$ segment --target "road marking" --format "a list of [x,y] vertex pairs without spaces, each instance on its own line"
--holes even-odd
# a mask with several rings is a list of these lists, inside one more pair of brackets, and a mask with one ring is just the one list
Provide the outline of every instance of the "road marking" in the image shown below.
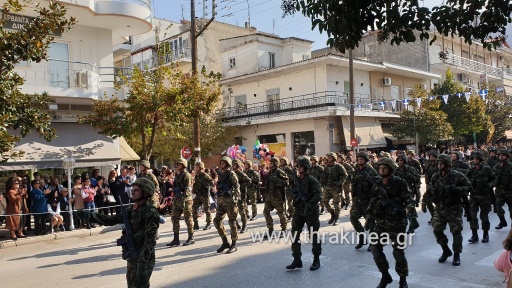
[[[407,282],[410,284],[415,284],[420,285],[426,287],[438,288],[439,287],[456,287],[479,288],[485,288],[489,286],[477,284],[469,282],[465,282],[444,278],[437,276],[433,276],[415,273],[410,272],[410,274],[407,278]],[[381,273],[376,271],[367,271],[366,273],[381,279]],[[394,272],[392,275],[394,281],[399,282],[399,278]]]
[[502,252],[504,250],[500,250],[474,263],[477,265],[492,267],[494,267],[494,262],[499,256]]

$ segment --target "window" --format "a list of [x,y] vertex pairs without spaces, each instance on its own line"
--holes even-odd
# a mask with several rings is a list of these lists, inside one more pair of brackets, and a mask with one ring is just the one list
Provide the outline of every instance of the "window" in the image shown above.
[[[259,140],[261,144],[278,143],[285,143],[285,134],[270,134],[268,135],[262,135],[258,136],[258,140]],[[274,152],[276,152],[275,150]]]
[[247,110],[247,102],[246,95],[242,95],[238,96],[234,96],[235,107],[236,107],[238,112],[241,113],[245,113]]
[[234,57],[230,57],[229,60],[229,69],[232,69],[236,68],[236,58]]
[[269,52],[269,68],[275,68],[276,64],[275,66],[275,53],[271,52]]
[[410,92],[414,89],[411,88],[404,88],[404,98],[407,98],[408,97]]
[[280,89],[278,88],[274,88],[266,91],[267,92],[268,110],[269,112],[276,111],[280,110],[280,98],[279,93],[280,95]]
[[302,132],[296,132],[292,133],[294,160],[301,156],[310,156],[315,155],[315,144],[314,131],[306,131]]
[[69,57],[68,44],[62,43],[50,43],[49,48],[48,55],[49,61],[48,59],[49,87],[70,88],[69,65]]
[[310,58],[311,57],[307,54],[303,54],[302,56],[302,60],[309,60]]

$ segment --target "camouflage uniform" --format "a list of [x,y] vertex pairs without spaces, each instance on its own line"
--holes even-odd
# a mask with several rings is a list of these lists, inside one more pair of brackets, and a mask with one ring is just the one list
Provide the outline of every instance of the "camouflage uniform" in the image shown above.
[[497,160],[497,157],[489,157],[487,161],[487,165],[492,169],[494,166],[500,162],[498,158]]
[[436,238],[437,242],[443,249],[443,255],[439,258],[439,262],[445,262],[448,257],[452,255],[452,253],[448,246],[448,239],[444,233],[447,223],[454,238],[452,247],[455,254],[452,264],[456,266],[460,265],[460,260],[459,255],[462,251],[462,244],[463,238],[461,232],[463,229],[463,222],[462,218],[463,212],[463,207],[461,201],[465,196],[467,201],[467,195],[472,188],[471,183],[463,173],[451,169],[451,159],[449,155],[443,154],[438,156],[437,162],[445,162],[445,171],[441,171],[433,175],[428,188],[428,193],[435,205],[433,221],[432,219],[433,232]]
[[[362,166],[358,166],[355,170],[354,178],[352,180],[352,193],[353,199],[351,208],[350,213],[350,221],[354,228],[358,232],[364,232],[363,226],[358,219],[366,215],[366,211],[368,207],[370,201],[371,195],[371,188],[372,184],[365,180],[365,172],[372,177],[378,176],[377,171],[371,167],[368,163],[367,163]],[[367,218],[368,223],[372,221],[371,218]],[[359,244],[362,244],[360,240]]]
[[[310,167],[309,172],[309,174],[314,177],[314,178],[320,182],[321,180],[322,175],[324,171],[324,167],[319,164],[319,160],[317,156],[313,156],[309,159],[311,160],[315,160],[315,165]],[[320,206],[321,210],[320,213],[323,214],[324,208],[325,210],[324,205],[322,201],[320,201]],[[323,187],[321,187],[321,196],[323,199]]]
[[[410,160],[406,161],[406,164],[410,167],[414,168],[418,173],[421,176],[424,172],[421,164],[418,160],[414,158],[415,154],[414,151],[410,150],[409,152],[408,150],[408,154],[411,154],[412,156]],[[416,199],[416,208],[417,206],[418,208],[421,197],[421,180],[414,183],[414,186],[409,186],[413,195]]]
[[218,179],[217,186],[218,202],[216,215],[213,221],[217,230],[223,240],[223,244],[227,242],[226,237],[226,231],[223,224],[223,219],[227,213],[229,223],[232,243],[236,243],[238,236],[238,232],[236,224],[238,212],[237,202],[240,195],[240,188],[237,177],[235,172],[228,170],[222,171],[217,169]]
[[469,167],[468,163],[464,162],[462,153],[458,151],[455,151],[451,153],[457,155],[457,161],[452,161],[452,169],[455,170],[456,170],[464,174],[466,174],[468,171],[470,167]]
[[473,189],[470,193],[470,209],[472,218],[470,224],[470,228],[473,233],[473,237],[468,241],[472,243],[479,241],[477,231],[479,229],[479,225],[477,215],[480,209],[480,218],[482,222],[482,229],[484,232],[484,238],[482,242],[488,242],[488,233],[490,226],[488,215],[491,210],[493,201],[491,195],[496,178],[494,173],[490,167],[486,165],[482,156],[481,153],[475,152],[475,157],[479,157],[481,162],[477,165],[473,165],[468,171],[467,176],[472,185]]
[[355,168],[354,170],[353,166],[345,162],[341,163],[345,169],[347,173],[347,178],[343,185],[345,207],[345,209],[347,209],[351,202],[351,180],[354,176]]
[[198,213],[197,211],[200,206],[202,206],[203,210],[206,214],[206,225],[209,226],[212,220],[210,208],[210,201],[209,203],[210,195],[210,191],[214,184],[211,176],[203,171],[199,171],[195,176],[194,184],[193,186],[193,190],[196,195],[195,199],[193,201],[192,211],[193,215],[194,222],[194,226],[196,226],[198,219]]
[[405,162],[401,168],[400,165],[394,173],[396,176],[404,180],[405,180],[412,194],[416,198],[415,201],[417,207],[421,198],[421,194],[418,186],[421,182],[421,177],[418,170],[408,165],[407,158],[405,155],[402,154],[397,156],[397,163],[399,159],[403,159]]
[[248,205],[250,202],[250,204],[252,208],[252,215],[251,219],[252,219],[256,218],[257,214],[257,194],[259,187],[260,178],[260,174],[252,168],[252,162],[250,161],[245,161],[251,164],[249,164],[249,169],[246,170],[246,175],[251,179],[251,183],[247,185],[247,199]]
[[171,218],[173,225],[173,231],[175,236],[179,234],[180,226],[180,222],[179,224],[181,214],[183,214],[189,235],[193,234],[192,204],[192,200],[190,188],[192,178],[190,174],[185,168],[182,173],[176,173],[175,178],[173,184],[173,190],[174,196],[172,204],[172,214]]
[[273,231],[273,220],[270,214],[272,210],[276,209],[280,220],[281,228],[283,231],[286,230],[287,224],[287,220],[284,214],[284,203],[285,199],[284,192],[284,188],[289,185],[289,179],[285,172],[278,168],[271,168],[268,173],[266,182],[265,183],[267,194],[265,201],[265,204],[263,212],[266,222],[267,227],[269,230],[269,235],[271,235]]
[[509,208],[510,217],[512,218],[512,164],[507,160],[510,160],[510,155],[508,151],[502,150],[497,150],[498,155],[502,154],[506,155],[508,159],[497,164],[493,167],[493,171],[496,176],[496,188],[495,192],[496,198],[497,214],[500,219],[500,223],[495,229],[501,229],[507,226],[507,223],[505,217],[505,211],[502,205],[507,204]]
[[[415,208],[415,204],[408,186],[405,180],[396,176],[391,175],[388,179],[380,178],[376,181],[378,185],[372,186],[370,203],[366,212],[367,217],[376,221],[374,231],[378,236],[378,240],[371,244],[371,251],[375,262],[379,270],[383,275],[383,281],[391,279],[389,272],[389,264],[383,251],[383,240],[387,238],[391,241],[393,248],[393,253],[396,263],[395,269],[397,273],[401,278],[401,285],[408,273],[408,265],[404,251],[405,247],[401,244],[405,243],[407,237],[405,233],[408,222],[407,217],[413,218],[417,218],[417,214]],[[392,171],[396,169],[396,164],[390,159],[382,158],[378,165],[387,165]],[[392,201],[396,206],[390,203],[386,205],[381,201],[385,200]],[[386,193],[379,192],[382,187]],[[397,209],[397,207],[402,207],[402,209]]]
[[[428,189],[431,179],[434,174],[439,172],[436,161],[431,161],[429,160],[426,165],[425,168],[425,182],[427,186],[426,191],[423,196],[422,201],[424,207],[422,207],[423,212],[426,213],[426,209],[428,208],[428,210],[431,215],[431,219],[428,223],[430,224],[432,220],[434,213],[434,206],[431,199],[429,199],[428,194]],[[432,155],[436,157],[436,159],[439,154],[438,151],[434,150],[430,150],[428,154],[429,158]]]
[[[249,213],[247,203],[247,187],[251,185],[251,178],[247,176],[244,172],[240,171],[235,171],[236,175],[237,175],[238,181],[240,188],[240,196],[238,200],[238,210],[241,217],[242,224],[242,228],[239,233],[244,233],[246,229],[247,221],[249,217]],[[243,166],[240,160],[235,161],[240,163],[237,164],[242,168]]]
[[[288,219],[290,219],[294,213],[293,200],[293,196],[291,192],[293,188],[294,183],[292,181],[285,189]],[[289,160],[285,157],[280,157],[280,160],[284,160],[285,164],[287,165],[283,166],[278,167],[285,172],[288,178],[289,179],[293,179],[293,178],[296,173],[293,169],[289,167]]]
[[[321,182],[324,187],[324,192],[322,201],[327,211],[331,214],[331,218],[328,223],[331,224],[337,224],[339,216],[340,210],[340,204],[343,205],[344,201],[342,194],[343,185],[347,177],[347,173],[343,166],[335,162],[324,167],[324,172],[322,175]],[[327,154],[335,159],[336,159],[336,155],[332,153]],[[329,203],[332,198],[334,208],[334,210]]]

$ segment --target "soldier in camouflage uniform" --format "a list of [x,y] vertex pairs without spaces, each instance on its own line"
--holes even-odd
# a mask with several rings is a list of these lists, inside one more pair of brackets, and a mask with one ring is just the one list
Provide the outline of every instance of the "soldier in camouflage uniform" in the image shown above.
[[194,231],[192,217],[192,200],[190,188],[192,180],[191,174],[187,172],[187,161],[181,157],[176,163],[176,172],[172,189],[174,196],[172,204],[172,214],[171,218],[173,226],[174,239],[165,246],[175,247],[180,245],[179,235],[180,225],[179,221],[182,214],[184,214],[184,219],[187,226],[188,238],[183,246],[191,245],[195,243],[193,236]]
[[292,219],[292,234],[294,238],[291,247],[293,259],[293,263],[285,267],[288,269],[302,268],[300,236],[305,223],[312,241],[312,251],[314,258],[312,265],[310,266],[310,270],[316,270],[321,267],[319,259],[321,252],[321,243],[318,238],[318,231],[320,226],[319,217],[319,208],[318,204],[321,199],[321,189],[319,181],[309,173],[311,163],[306,157],[300,157],[297,161],[299,175],[290,180],[295,182],[293,193],[294,198],[295,212]]
[[[293,202],[293,196],[291,192],[293,188],[294,183],[291,182],[285,189],[287,206],[287,217],[289,221],[293,215],[294,211]],[[279,158],[280,163],[279,168],[284,171],[287,175],[289,179],[293,179],[293,178],[296,173],[289,165],[290,164],[289,160],[285,157],[284,156]]]
[[497,150],[498,158],[500,162],[493,167],[493,170],[496,176],[496,191],[495,189],[497,212],[498,216],[500,219],[500,223],[494,228],[499,230],[508,226],[507,222],[505,218],[505,211],[502,205],[507,204],[509,208],[510,216],[512,219],[512,165],[509,161],[510,157],[510,153],[506,150]]
[[425,167],[425,182],[427,186],[427,190],[424,194],[422,200],[422,210],[425,214],[427,211],[427,207],[431,217],[427,224],[431,224],[434,213],[434,206],[431,199],[429,199],[428,194],[428,189],[431,179],[434,174],[439,172],[437,165],[437,158],[440,153],[436,150],[430,150],[428,153],[429,160]]
[[491,146],[488,150],[489,156],[487,162],[487,164],[492,170],[494,166],[500,162],[496,153],[496,148],[492,147]]
[[347,173],[347,178],[343,185],[344,198],[345,206],[345,210],[347,210],[351,202],[351,182],[355,171],[353,166],[346,162],[346,156],[342,154],[341,153],[338,157],[339,162],[345,169]]
[[[240,195],[240,187],[238,183],[238,179],[236,173],[228,169],[232,166],[232,161],[229,157],[223,156],[220,161],[220,169],[217,170],[218,178],[217,185],[218,203],[216,215],[213,221],[216,228],[223,241],[222,245],[217,251],[217,253],[221,253],[226,249],[228,249],[227,254],[233,253],[237,251],[236,242],[238,238],[238,232],[236,224],[238,212],[237,202]],[[226,231],[223,224],[223,219],[227,213],[229,223],[232,243],[230,245],[226,236]]]
[[257,215],[257,196],[259,187],[260,179],[260,174],[255,170],[251,167],[253,166],[252,161],[248,160],[247,159],[244,163],[245,171],[246,174],[251,180],[250,184],[247,187],[247,200],[248,204],[250,204],[252,208],[252,217],[248,220],[252,221],[256,219]]
[[[285,198],[284,191],[285,187],[289,186],[289,179],[285,172],[278,168],[279,162],[278,158],[271,158],[270,162],[269,169],[265,183],[267,194],[266,193],[265,204],[263,212],[268,230],[268,234],[265,235],[265,239],[272,237],[274,230],[273,220],[270,214],[275,208],[279,217],[282,231],[285,231],[287,227],[287,220],[284,214],[284,204]],[[279,236],[283,236],[284,233],[280,233]]]
[[[420,176],[424,173],[421,163],[416,159],[413,157],[415,157],[415,153],[412,149],[407,152],[407,159],[408,157],[407,165],[413,168],[417,171]],[[416,182],[414,186],[410,187],[414,197],[415,197],[416,203],[416,207],[419,207],[419,203],[421,198],[421,180]]]
[[[366,238],[364,234],[365,229],[359,220],[361,217],[365,216],[371,197],[371,190],[372,184],[365,179],[367,174],[373,177],[378,176],[378,173],[368,164],[369,158],[365,152],[360,152],[356,154],[357,164],[355,170],[354,177],[352,180],[352,205],[350,211],[350,221],[356,232],[360,233],[359,236],[358,243],[355,247],[355,249],[359,249],[364,246],[366,242]],[[372,231],[373,219],[369,217],[366,217],[367,225],[364,225]]]
[[[396,161],[398,165],[397,169],[395,170],[394,175],[400,178],[406,182],[410,191],[412,195],[416,197],[415,204],[417,204],[419,200],[418,196],[411,192],[416,189],[416,184],[421,181],[420,175],[417,170],[407,165],[407,156],[404,154],[398,154]],[[413,227],[411,225],[407,233],[414,233],[414,230],[409,230]]]
[[159,196],[161,192],[159,182],[156,176],[153,173],[151,168],[150,170],[150,164],[148,160],[142,160],[139,164],[140,177],[138,178],[146,178],[150,180],[154,183],[155,187],[155,192],[153,196],[153,201],[155,205],[159,203]]
[[[153,182],[143,178],[138,178],[132,185],[132,199],[135,204],[127,209],[127,214],[133,233],[132,238],[137,253],[137,257],[128,253],[127,247],[123,246],[123,259],[127,260],[127,271],[126,276],[128,288],[147,288],[151,286],[149,282],[155,263],[155,255],[156,237],[160,219],[159,214],[152,201],[156,188]],[[97,213],[93,213],[82,210],[77,212],[82,218],[89,218],[95,222],[107,226],[111,226],[124,223],[121,212],[115,215],[105,215]],[[127,235],[124,227],[122,235]]]
[[[458,171],[451,169],[451,156],[444,154],[440,154],[437,159],[439,172],[433,175],[428,188],[427,192],[435,205],[434,215],[432,223],[433,231],[438,244],[440,244],[443,250],[442,256],[437,260],[443,264],[448,257],[453,256],[452,266],[460,266],[460,254],[462,251],[462,246],[463,238],[461,233],[463,228],[463,206],[460,199],[467,203],[467,195],[472,188],[471,183],[464,174]],[[453,236],[453,254],[448,245],[448,239],[444,233],[445,228],[447,223]],[[472,219],[468,210],[468,222]]]
[[[409,230],[413,230],[419,227],[417,220],[417,214],[415,208],[415,204],[408,186],[405,180],[392,174],[397,168],[392,159],[384,157],[378,163],[380,177],[372,187],[371,199],[366,213],[367,217],[376,221],[374,232],[378,235],[378,239],[371,243],[371,251],[375,262],[379,270],[383,274],[378,287],[385,287],[392,282],[392,278],[388,271],[389,269],[389,264],[383,251],[383,240],[387,240],[391,241],[393,248],[393,253],[396,263],[395,269],[400,278],[399,288],[408,288],[406,278],[408,275],[408,265],[404,250],[406,248],[399,243],[405,243],[406,235],[405,233],[409,217],[411,221]],[[385,205],[382,201],[393,201]],[[405,159],[401,158],[405,162],[407,157],[403,155]]]
[[238,200],[238,207],[239,213],[241,217],[242,225],[241,229],[238,230],[240,234],[247,232],[247,222],[249,217],[249,213],[247,203],[247,187],[251,185],[252,179],[249,177],[242,171],[244,166],[243,167],[242,161],[237,159],[237,160],[233,161],[233,171],[237,174],[238,181],[240,188],[240,197]]
[[[324,171],[324,167],[318,164],[318,157],[316,156],[311,156],[310,159],[311,166],[309,170],[308,171],[310,175],[320,182],[321,180],[322,175]],[[324,205],[322,201],[320,201],[320,215],[323,215],[325,210]],[[321,197],[323,197],[323,190],[321,187]]]
[[193,191],[196,195],[193,201],[192,211],[193,215],[194,226],[194,230],[199,230],[198,217],[198,208],[202,206],[203,210],[206,215],[206,224],[203,230],[207,230],[211,229],[211,221],[212,219],[210,209],[210,201],[209,203],[211,189],[214,185],[213,180],[210,175],[204,172],[205,167],[203,162],[195,162],[195,178],[193,186]]
[[459,151],[453,151],[452,153],[451,151],[452,169],[455,170],[456,170],[464,174],[466,174],[468,171],[470,167],[469,166],[463,159],[463,154]]
[[480,209],[480,218],[482,222],[482,226],[483,234],[482,243],[487,243],[489,240],[488,232],[490,228],[490,224],[488,216],[493,202],[493,198],[491,194],[493,191],[493,186],[495,185],[496,177],[491,168],[485,164],[485,158],[482,152],[478,151],[473,153],[473,166],[468,171],[467,176],[472,185],[473,189],[470,193],[470,207],[472,219],[470,224],[470,228],[472,231],[472,237],[467,241],[471,243],[475,243],[479,241],[478,232],[479,227],[477,215]]
[[[331,217],[327,224],[337,225],[339,217],[340,209],[340,205],[343,205],[344,201],[342,194],[343,185],[347,178],[347,173],[345,170],[345,168],[336,162],[337,156],[334,152],[331,152],[326,155],[328,163],[324,168],[324,172],[322,175],[321,182],[324,187],[324,193],[322,201],[327,211],[331,214]],[[329,202],[332,198],[334,208],[332,208]]]

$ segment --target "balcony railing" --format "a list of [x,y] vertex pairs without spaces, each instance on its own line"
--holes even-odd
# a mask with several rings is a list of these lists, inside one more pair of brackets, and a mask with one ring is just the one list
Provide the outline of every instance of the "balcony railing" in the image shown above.
[[444,63],[449,64],[454,66],[472,71],[475,71],[482,74],[486,74],[502,78],[502,68],[495,67],[487,64],[485,64],[472,60],[452,54],[448,54],[446,60],[445,58]]
[[[131,64],[131,66],[137,66],[140,70],[151,69],[156,67],[159,65],[164,65],[184,59],[191,57],[191,48],[183,48],[181,49],[172,51],[164,55],[160,61],[158,57],[155,57]],[[128,62],[129,64],[129,61],[124,61],[125,63]]]

